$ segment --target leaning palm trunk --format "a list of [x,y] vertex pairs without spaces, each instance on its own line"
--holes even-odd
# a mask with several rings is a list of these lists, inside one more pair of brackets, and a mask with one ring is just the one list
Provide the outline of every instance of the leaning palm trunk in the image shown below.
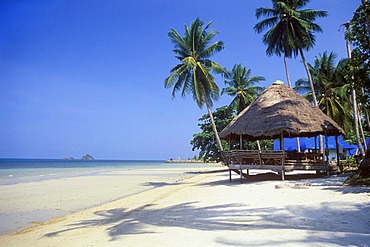
[[[313,100],[314,106],[317,107],[317,100],[315,90],[313,83],[312,77],[307,63],[302,49],[299,49],[300,53],[304,66],[305,67],[309,82],[311,87]],[[320,153],[324,153],[323,146],[323,138],[321,134],[319,137],[319,139]]]
[[209,104],[207,100],[205,101],[207,109],[211,122],[212,127],[218,144],[219,148],[219,149],[222,153],[223,149],[222,142],[221,142],[217,129],[212,112]]
[[286,59],[286,55],[284,55],[284,62],[286,75],[288,84],[288,85],[291,89],[291,83],[289,74],[288,67]]
[[[284,53],[284,63],[285,69],[288,85],[291,89],[292,88],[289,74],[287,61],[286,60],[286,56]],[[299,137],[296,137],[297,149],[298,152],[301,152],[300,146],[300,142]]]
[[313,102],[315,107],[317,107],[317,100],[314,86],[311,74],[306,60],[302,49],[299,49],[302,60],[303,63],[306,70],[306,71],[310,85],[312,92]]
[[[362,147],[359,130],[359,120],[357,106],[357,100],[355,87],[354,82],[354,77],[352,74],[351,89],[352,98],[353,112],[355,128],[355,131],[357,142],[358,147],[361,155],[363,156],[366,154],[365,153]],[[348,39],[346,37],[347,54],[349,59],[351,59],[351,54],[350,43]],[[346,29],[346,32],[349,32],[349,25],[345,25]]]
[[362,147],[359,130],[359,118],[358,114],[357,105],[356,92],[354,87],[354,83],[352,81],[351,85],[352,101],[354,117],[355,131],[357,142],[360,154],[364,157],[365,153]]
[[366,154],[367,146],[366,141],[362,125],[362,120],[361,122],[362,117],[358,109],[358,115],[359,127],[363,142],[364,142],[364,151]]

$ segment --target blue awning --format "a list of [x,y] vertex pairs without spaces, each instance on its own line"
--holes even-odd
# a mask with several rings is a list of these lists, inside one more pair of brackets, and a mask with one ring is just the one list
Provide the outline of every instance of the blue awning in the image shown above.
[[[299,138],[301,151],[305,151],[307,149],[315,149],[315,137],[311,137],[313,138]],[[290,150],[288,151],[298,150],[297,145],[296,138],[284,138],[284,150]],[[350,155],[353,155],[351,151],[356,152],[357,148],[357,145],[352,145],[345,142],[341,136],[338,136],[338,141],[340,146],[344,149],[350,151]],[[329,136],[328,139],[328,148],[331,149],[336,149],[335,137],[333,136]],[[274,140],[274,150],[280,150],[280,145],[279,140]],[[316,137],[316,148],[319,148],[319,137]],[[324,147],[326,147],[326,141],[324,136],[323,139]]]

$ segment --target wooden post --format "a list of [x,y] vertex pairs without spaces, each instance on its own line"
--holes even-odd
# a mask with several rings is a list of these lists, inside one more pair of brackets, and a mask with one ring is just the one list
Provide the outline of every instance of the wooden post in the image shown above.
[[[286,180],[285,179],[285,159],[283,159],[282,162],[282,172],[281,170],[282,181]],[[284,138],[283,133],[281,133],[280,138],[280,149],[284,151]]]
[[326,163],[328,168],[327,173],[328,177],[330,175],[329,166],[329,155],[328,142],[327,127],[326,125],[325,128],[325,140],[326,144],[325,145],[325,149]]
[[282,142],[284,142],[282,134],[281,135],[279,139],[280,150],[284,150],[284,143]]
[[242,167],[240,163],[240,183],[243,183],[242,176],[243,172],[242,174]]
[[337,161],[337,165],[340,170],[341,173],[342,171],[340,163],[340,159],[339,148],[339,144],[338,137],[339,136],[335,135],[336,149]]
[[231,151],[231,138],[229,134],[228,141],[229,147],[229,151]]
[[243,139],[242,138],[242,134],[240,134],[240,150],[242,150],[243,149],[242,144]]
[[261,149],[261,148],[259,140],[256,141],[257,143],[258,150],[260,153]]
[[[240,183],[244,182],[242,180],[242,173],[243,175],[242,171],[242,167],[243,159],[241,158],[239,159],[240,171]],[[241,133],[240,135],[240,150],[244,149],[243,148],[243,138]]]

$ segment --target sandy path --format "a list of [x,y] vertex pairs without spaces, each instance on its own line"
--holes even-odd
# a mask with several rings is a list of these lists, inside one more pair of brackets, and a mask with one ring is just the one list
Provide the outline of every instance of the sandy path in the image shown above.
[[[157,188],[137,194],[97,207],[54,220],[13,235],[0,236],[0,246],[363,246],[370,245],[370,188],[355,188],[339,186],[342,178],[332,177],[328,179],[319,179],[297,182],[303,185],[293,188],[297,181],[264,181],[240,184],[238,180],[229,183],[225,172],[223,173],[204,173],[179,182],[160,184]],[[276,185],[282,187],[277,190]]]

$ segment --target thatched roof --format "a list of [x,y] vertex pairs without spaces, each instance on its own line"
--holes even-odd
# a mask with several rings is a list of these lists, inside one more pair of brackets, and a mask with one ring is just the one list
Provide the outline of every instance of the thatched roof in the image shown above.
[[220,137],[224,139],[233,138],[239,138],[240,135],[243,135],[243,139],[253,140],[262,139],[276,139],[280,137],[282,132],[284,137],[309,137],[316,136],[320,134],[324,135],[326,130],[329,136],[345,134],[344,132],[331,118],[327,116],[319,109],[311,105],[309,101],[304,98],[280,81],[275,82],[267,89],[250,105],[240,113],[237,117],[233,119],[231,123],[220,132]]

